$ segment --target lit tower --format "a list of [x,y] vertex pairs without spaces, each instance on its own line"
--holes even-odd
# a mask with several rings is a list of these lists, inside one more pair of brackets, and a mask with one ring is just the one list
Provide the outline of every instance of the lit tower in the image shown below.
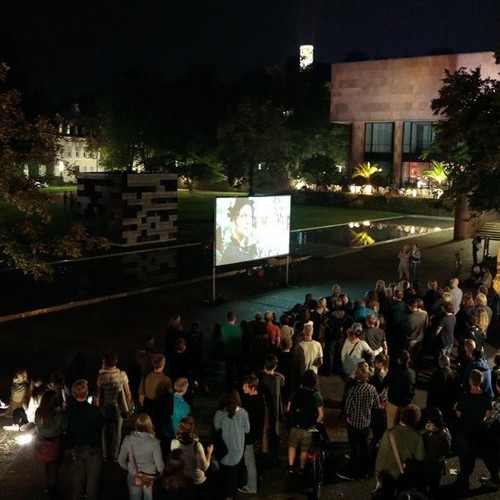
[[300,45],[300,52],[299,65],[301,71],[307,70],[313,64],[314,56],[314,45]]

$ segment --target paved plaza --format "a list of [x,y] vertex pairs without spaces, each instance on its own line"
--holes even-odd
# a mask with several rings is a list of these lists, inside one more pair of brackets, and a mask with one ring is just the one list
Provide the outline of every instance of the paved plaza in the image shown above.
[[[311,292],[315,298],[328,295],[334,283],[339,283],[352,299],[360,297],[381,278],[389,283],[397,280],[397,257],[402,241],[362,248],[337,256],[324,255],[312,257],[290,266],[288,275],[283,267],[269,268],[263,277],[241,273],[218,279],[216,283],[216,302],[212,303],[212,280],[196,282],[147,294],[141,294],[60,312],[0,324],[3,345],[1,355],[0,393],[3,400],[7,398],[10,378],[17,369],[26,368],[30,374],[41,374],[46,377],[55,369],[64,369],[73,353],[84,350],[97,365],[103,353],[110,349],[118,350],[125,369],[127,361],[145,334],[153,333],[161,346],[167,320],[172,314],[180,313],[185,329],[195,320],[200,321],[206,338],[210,337],[215,322],[222,322],[229,310],[234,311],[239,319],[252,319],[256,312],[273,311],[278,315],[304,299],[305,294]],[[42,466],[33,462],[31,445],[19,446],[12,432],[0,431],[0,466],[1,498],[18,499],[44,498],[44,483]],[[464,279],[472,264],[471,241],[453,242],[451,231],[447,230],[416,238],[422,249],[422,284],[432,277],[445,284],[454,273],[454,253],[459,250],[462,257]],[[335,442],[334,467],[341,469],[348,446],[344,420],[340,419],[339,404],[344,386],[338,377],[321,377],[320,386],[327,404],[325,421],[331,438]],[[249,498],[289,499],[306,497],[297,484],[286,477],[284,453],[279,465],[265,470],[259,495],[240,495]],[[214,364],[211,371],[209,396],[196,396],[193,412],[199,423],[200,435],[206,431],[216,408],[222,384],[220,367]],[[323,498],[369,498],[375,480],[371,478],[353,483],[333,479],[324,487]],[[105,463],[103,467],[103,499],[127,498],[125,474],[116,464]],[[479,490],[478,477],[485,472],[479,460],[472,482],[474,498],[498,498],[498,494]],[[422,405],[425,400],[425,389],[418,389],[416,402]],[[454,457],[449,462],[450,470],[458,467]],[[448,474],[445,480],[446,484],[453,482],[455,476]],[[490,338],[496,344],[499,332],[495,331]],[[496,345],[488,349],[490,359],[495,351]],[[495,242],[490,249],[491,253],[499,251]],[[0,418],[0,426],[9,423],[6,418]],[[70,453],[67,453],[65,467],[69,467]]]

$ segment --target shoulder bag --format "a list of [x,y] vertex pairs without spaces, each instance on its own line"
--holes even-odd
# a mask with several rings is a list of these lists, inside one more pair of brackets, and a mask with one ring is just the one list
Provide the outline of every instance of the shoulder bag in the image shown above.
[[423,486],[425,475],[424,466],[422,462],[413,457],[406,459],[403,464],[400,457],[392,430],[388,430],[389,438],[400,474],[397,483],[397,488],[400,492],[409,490],[413,488],[419,489]]
[[135,477],[135,485],[142,488],[152,488],[156,479],[156,474],[151,474],[139,471],[135,457],[133,452],[133,448],[130,442],[130,451],[136,472]]

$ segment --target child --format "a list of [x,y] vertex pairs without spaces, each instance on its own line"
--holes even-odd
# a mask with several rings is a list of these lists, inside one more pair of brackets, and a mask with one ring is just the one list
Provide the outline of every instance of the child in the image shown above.
[[7,417],[14,417],[14,410],[21,409],[25,412],[28,406],[30,395],[30,390],[27,371],[25,370],[19,370],[15,375],[12,382],[10,400],[7,408],[3,415]]

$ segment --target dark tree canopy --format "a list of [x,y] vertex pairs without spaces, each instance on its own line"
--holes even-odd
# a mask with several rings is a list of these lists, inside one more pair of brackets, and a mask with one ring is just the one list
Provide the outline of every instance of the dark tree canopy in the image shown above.
[[436,144],[447,155],[451,195],[468,195],[470,209],[480,211],[500,208],[500,190],[496,189],[500,176],[500,80],[482,77],[480,68],[469,70],[461,68],[453,73],[446,71],[442,87],[437,98],[432,100],[432,109],[435,114],[443,118],[437,125]]
[[[0,257],[2,261],[38,278],[50,276],[52,270],[48,260],[64,257],[80,257],[84,244],[97,243],[97,240],[87,238],[84,227],[76,223],[64,234],[57,234],[51,224],[50,198],[39,191],[33,182],[24,175],[24,168],[34,163],[41,165],[52,165],[58,150],[56,129],[46,117],[38,117],[31,121],[27,119],[21,107],[21,95],[16,89],[0,90],[0,202],[5,215],[0,226]],[[4,79],[7,69],[5,65],[0,65],[0,83]]]

